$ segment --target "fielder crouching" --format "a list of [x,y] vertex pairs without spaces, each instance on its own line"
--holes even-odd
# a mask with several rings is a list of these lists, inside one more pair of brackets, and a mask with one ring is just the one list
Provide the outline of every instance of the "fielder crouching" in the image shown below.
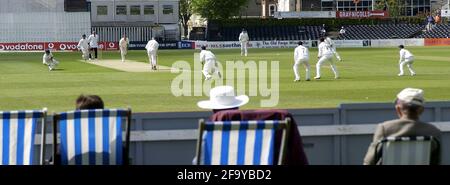
[[45,52],[43,56],[43,64],[48,66],[49,67],[49,71],[50,71],[54,70],[59,63],[57,60],[55,60],[51,52],[47,49],[46,51],[45,49]]

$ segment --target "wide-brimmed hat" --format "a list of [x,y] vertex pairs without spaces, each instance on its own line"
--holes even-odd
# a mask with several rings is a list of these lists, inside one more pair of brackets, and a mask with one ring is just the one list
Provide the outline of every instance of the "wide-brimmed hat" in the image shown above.
[[409,88],[405,88],[407,89],[403,89],[397,96],[397,99],[400,100],[405,103],[414,105],[423,106],[425,102],[424,98],[424,94],[422,89]]
[[248,95],[243,95],[237,96],[236,97],[234,89],[232,86],[219,86],[210,90],[210,100],[199,101],[198,104],[197,102],[198,107],[205,109],[227,109],[239,107],[248,103],[249,99]]

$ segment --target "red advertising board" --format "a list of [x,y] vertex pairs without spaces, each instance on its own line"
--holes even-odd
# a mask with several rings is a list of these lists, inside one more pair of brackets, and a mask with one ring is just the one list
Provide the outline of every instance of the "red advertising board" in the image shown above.
[[[77,42],[24,42],[22,43],[0,43],[0,51],[42,51],[46,49],[49,49],[55,51],[77,51]],[[99,49],[104,50],[118,50],[118,43],[112,42],[100,42],[99,45]]]
[[427,46],[449,46],[450,44],[450,38],[426,38],[424,42],[424,45]]
[[389,17],[389,13],[386,11],[378,10],[380,11],[337,11],[336,13],[336,17],[339,18],[348,18],[352,19],[371,18],[387,18]]

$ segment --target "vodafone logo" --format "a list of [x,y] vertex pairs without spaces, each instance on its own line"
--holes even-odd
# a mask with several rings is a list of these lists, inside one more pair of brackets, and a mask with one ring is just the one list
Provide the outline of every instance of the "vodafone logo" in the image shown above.
[[49,49],[53,49],[54,48],[54,44],[53,43],[49,43],[48,46]]
[[43,50],[44,48],[44,44],[42,43],[0,43],[0,50],[15,50],[19,51],[34,50]]
[[109,46],[110,48],[114,48],[115,47],[115,43],[111,42],[110,41]]

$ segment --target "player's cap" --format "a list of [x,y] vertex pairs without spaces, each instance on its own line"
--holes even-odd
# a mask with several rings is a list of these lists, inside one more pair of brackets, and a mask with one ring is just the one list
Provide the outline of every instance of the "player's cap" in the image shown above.
[[423,106],[425,102],[424,97],[424,93],[422,89],[408,88],[404,88],[397,96],[397,100],[400,100],[405,103],[413,105],[422,106]]
[[299,40],[298,45],[303,45],[303,43],[304,42],[300,41]]
[[206,45],[202,45],[201,48],[201,50],[206,50]]
[[241,95],[237,96],[236,97],[234,88],[231,86],[219,86],[210,90],[210,100],[199,101],[198,104],[197,102],[198,107],[205,109],[227,109],[239,107],[244,105],[248,103],[250,98],[246,95]]
[[399,45],[398,47],[402,49],[404,48],[404,45]]
[[50,53],[50,50],[49,49],[45,49],[45,53]]

